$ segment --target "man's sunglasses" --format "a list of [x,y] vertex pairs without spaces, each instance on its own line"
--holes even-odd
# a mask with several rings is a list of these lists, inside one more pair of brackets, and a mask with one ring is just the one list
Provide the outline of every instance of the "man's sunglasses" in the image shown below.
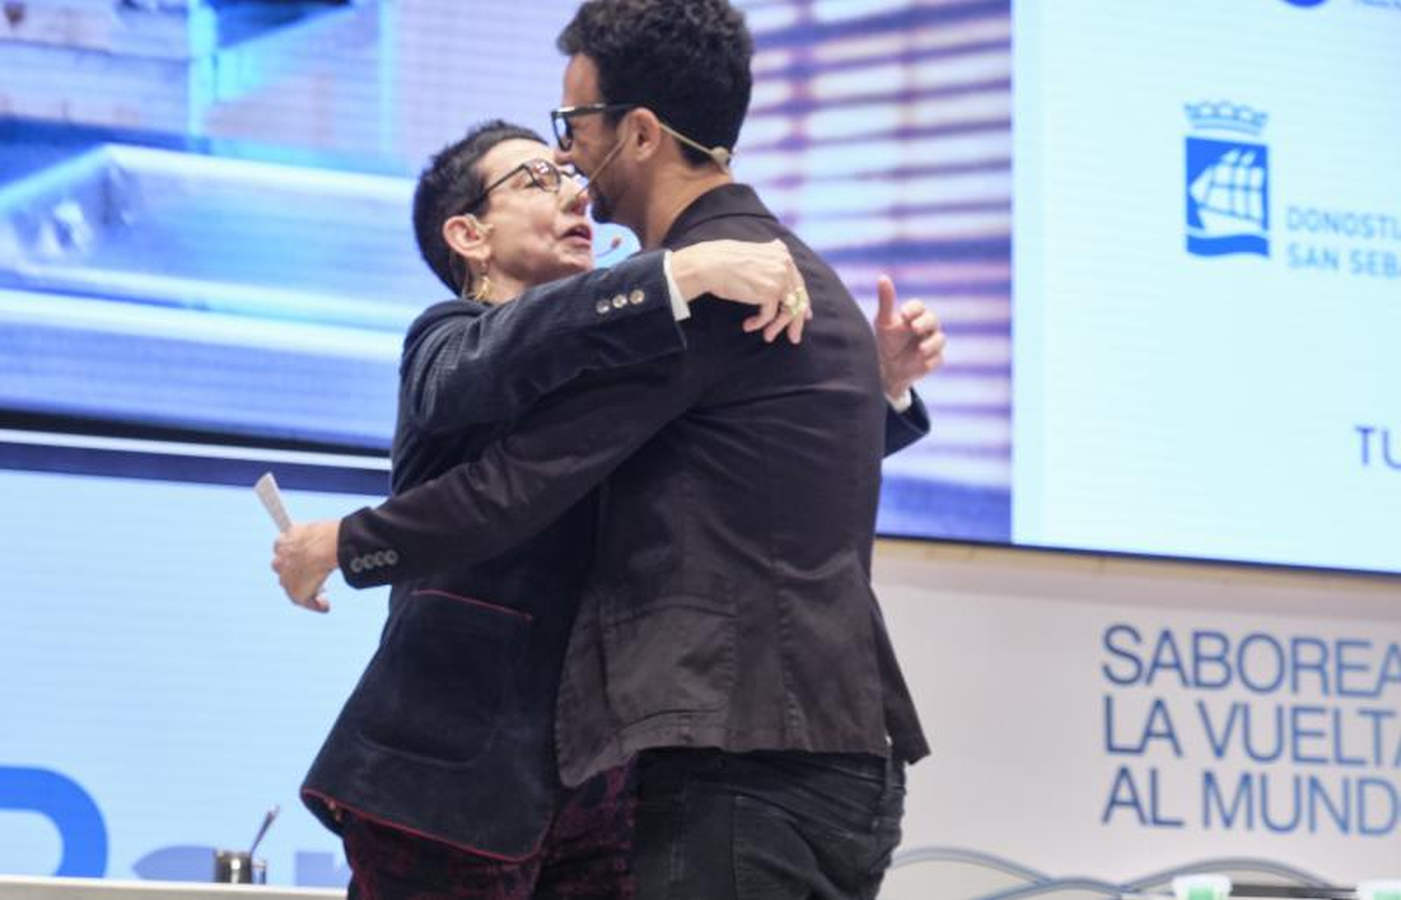
[[572,120],[581,116],[617,112],[635,108],[637,104],[621,103],[600,103],[563,107],[552,110],[550,114],[553,131],[558,146],[561,151],[567,151],[572,148],[574,137],[572,127]]

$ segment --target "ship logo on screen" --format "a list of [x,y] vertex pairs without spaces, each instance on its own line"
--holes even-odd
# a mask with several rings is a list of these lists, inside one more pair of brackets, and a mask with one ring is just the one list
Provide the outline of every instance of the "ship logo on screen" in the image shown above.
[[1223,102],[1186,103],[1186,114],[1194,133],[1186,138],[1186,244],[1188,252],[1202,257],[1244,253],[1269,256],[1269,191],[1268,148],[1257,140],[1268,116],[1247,106]]

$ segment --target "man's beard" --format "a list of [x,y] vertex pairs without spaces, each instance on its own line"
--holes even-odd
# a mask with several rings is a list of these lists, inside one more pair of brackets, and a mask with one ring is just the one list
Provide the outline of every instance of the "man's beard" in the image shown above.
[[614,221],[615,206],[611,199],[605,195],[599,186],[599,178],[602,174],[614,161],[623,147],[624,138],[620,137],[599,166],[588,177],[588,189],[591,200],[591,214],[595,221],[602,223],[610,223]]
[[590,181],[588,189],[591,198],[590,213],[595,221],[601,223],[610,223],[614,221],[614,206],[610,199],[596,186],[596,182]]

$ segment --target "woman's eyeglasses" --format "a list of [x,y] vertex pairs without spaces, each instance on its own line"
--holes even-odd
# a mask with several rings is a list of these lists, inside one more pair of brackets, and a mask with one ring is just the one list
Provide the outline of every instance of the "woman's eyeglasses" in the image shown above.
[[557,144],[560,150],[567,151],[572,148],[574,137],[572,127],[572,119],[582,116],[615,112],[636,108],[636,104],[622,103],[600,103],[557,108],[550,112],[552,126]]
[[565,176],[555,164],[542,158],[533,158],[518,165],[483,189],[471,202],[463,206],[463,213],[471,212],[481,205],[492,191],[511,180],[523,172],[529,177],[530,186],[552,193],[558,193],[563,183]]

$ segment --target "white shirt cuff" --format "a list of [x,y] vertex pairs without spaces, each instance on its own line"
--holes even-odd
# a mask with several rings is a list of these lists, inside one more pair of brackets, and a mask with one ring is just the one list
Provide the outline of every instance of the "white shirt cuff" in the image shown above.
[[690,317],[689,305],[682,295],[672,273],[671,263],[672,251],[666,249],[663,259],[664,272],[669,292],[672,311],[676,321],[682,321]]
[[912,392],[910,388],[906,388],[898,398],[893,398],[888,395],[885,397],[894,411],[898,414],[903,414],[912,406],[913,400]]

